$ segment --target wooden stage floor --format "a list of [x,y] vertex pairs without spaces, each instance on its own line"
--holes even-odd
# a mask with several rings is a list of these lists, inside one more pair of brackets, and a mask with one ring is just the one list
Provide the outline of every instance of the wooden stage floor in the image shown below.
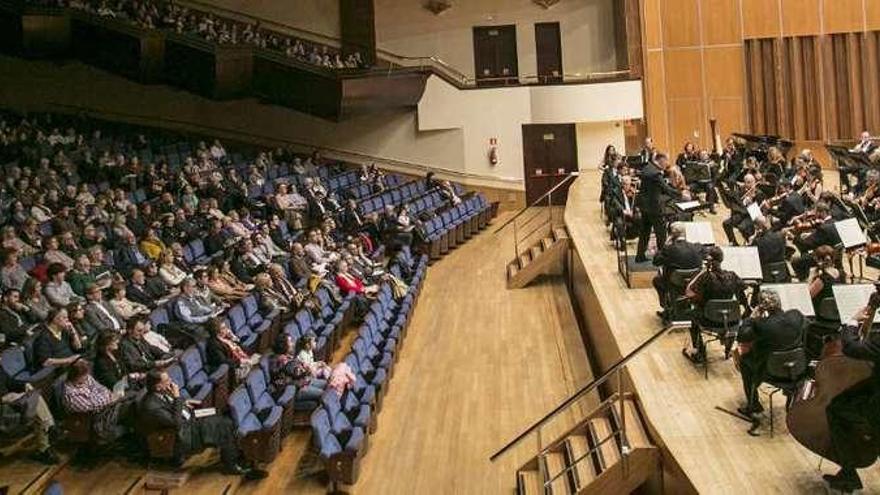
[[[370,449],[363,461],[359,482],[348,490],[354,494],[468,494],[513,493],[516,468],[535,452],[535,446],[522,446],[493,464],[488,461],[491,454],[591,379],[590,368],[562,277],[547,277],[522,290],[506,290],[505,266],[514,253],[511,228],[495,236],[490,227],[429,268],[427,278],[378,420],[378,431],[370,437]],[[172,491],[189,495],[311,493],[325,493],[326,487],[320,476],[300,474],[308,471],[310,432],[299,429],[285,440],[283,451],[270,467],[270,477],[258,483],[242,483],[211,470],[198,472],[181,490]],[[140,489],[144,468],[124,462],[104,463],[93,469],[66,467],[56,476],[67,495],[150,493]],[[39,467],[23,460],[0,466],[0,479],[21,467],[38,473]],[[567,416],[553,426],[561,428],[572,425],[576,418]],[[28,481],[23,479],[11,493],[17,493]],[[497,227],[504,220],[503,216],[492,223]]]
[[[819,469],[819,458],[796,442],[788,433],[785,426],[784,397],[774,397],[776,434],[772,439],[769,434],[769,422],[766,417],[759,437],[747,436],[748,423],[717,410],[716,405],[733,411],[743,400],[741,380],[731,361],[724,361],[720,345],[710,346],[709,353],[711,360],[708,379],[680,354],[688,338],[687,330],[674,330],[630,363],[629,372],[649,421],[699,493],[828,493],[820,474],[836,472],[837,466],[825,461]],[[661,323],[655,312],[659,307],[654,289],[627,289],[617,272],[615,253],[606,229],[601,220],[598,200],[600,179],[599,171],[584,171],[571,187],[565,219],[576,249],[579,253],[589,278],[588,284],[595,292],[612,334],[604,344],[617,345],[621,353],[626,354],[659,330]],[[861,472],[867,493],[880,493],[880,467],[876,465]],[[725,215],[706,216],[715,223],[716,239],[725,239],[719,226]],[[762,394],[762,400],[767,407],[766,396]]]

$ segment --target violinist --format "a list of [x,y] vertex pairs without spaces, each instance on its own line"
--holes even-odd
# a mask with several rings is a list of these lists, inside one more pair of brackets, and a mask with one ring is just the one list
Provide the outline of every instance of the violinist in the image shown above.
[[788,225],[794,217],[803,214],[806,208],[802,197],[799,192],[793,189],[790,182],[784,181],[780,181],[777,187],[777,194],[773,197],[762,202],[762,210],[767,211],[776,219],[774,226],[777,230],[783,226]]
[[799,256],[792,259],[792,266],[800,280],[806,280],[809,268],[815,265],[815,260],[811,252],[822,245],[835,246],[840,243],[839,235],[834,224],[834,220],[831,215],[829,205],[823,201],[818,201],[813,209],[798,217],[793,220],[794,225],[792,229],[798,233],[793,241],[799,252]]
[[815,249],[812,254],[817,266],[812,267],[807,278],[808,289],[811,297],[814,309],[817,313],[821,300],[834,296],[832,286],[838,284],[845,283],[845,278],[842,273],[835,265],[835,249],[827,245],[822,245]]
[[781,233],[772,229],[770,221],[766,217],[762,216],[755,219],[755,235],[751,240],[750,245],[757,247],[760,261],[763,268],[773,263],[783,262],[786,260],[785,239]]
[[[702,265],[703,251],[702,246],[686,240],[684,225],[679,222],[673,222],[670,227],[671,241],[655,255],[652,261],[653,265],[658,267],[662,270],[655,276],[652,282],[662,306],[666,300],[666,293],[669,288],[669,277],[676,270],[693,270],[698,268]],[[667,307],[658,315],[665,319],[668,315]]]
[[644,141],[644,145],[642,149],[639,154],[640,162],[643,166],[654,162],[657,158],[658,153],[657,152],[651,137],[646,137]]
[[776,178],[783,178],[786,174],[787,170],[785,157],[777,147],[771,146],[768,150],[767,161],[761,164],[759,168],[761,175],[773,174]]
[[[841,469],[834,475],[822,475],[832,489],[846,493],[863,488],[856,469],[856,465],[853,438],[861,438],[872,437],[875,450],[880,436],[880,333],[871,330],[874,308],[868,306],[858,313],[854,320],[846,323],[841,329],[842,352],[845,356],[855,359],[873,362],[873,373],[871,377],[847,390],[833,399],[826,410],[832,445]],[[871,457],[876,459],[876,450]],[[863,440],[858,444],[865,445]]]
[[730,217],[723,222],[723,228],[729,242],[733,246],[740,245],[736,238],[734,230],[739,230],[745,239],[749,239],[754,233],[754,224],[747,210],[750,205],[754,203],[760,204],[764,199],[763,194],[759,188],[755,176],[751,174],[745,174],[743,185],[738,187],[734,193],[738,208],[732,209],[730,213]]
[[767,360],[772,352],[791,350],[802,344],[804,331],[804,316],[797,310],[782,311],[779,294],[771,290],[761,290],[759,297],[759,302],[754,316],[745,320],[738,336],[739,348],[739,364],[746,401],[745,405],[737,409],[741,414],[748,417],[760,413],[763,409],[758,397],[758,387],[767,378],[766,371]]
[[719,160],[724,168],[723,176],[724,180],[731,181],[737,180],[743,167],[743,156],[741,150],[737,147],[735,139],[730,137],[725,140],[725,145],[720,155]]
[[625,175],[620,178],[620,187],[615,191],[611,197],[612,207],[612,215],[615,219],[616,227],[625,235],[627,239],[631,238],[633,233],[637,232],[637,228],[640,217],[640,213],[636,205],[636,198],[637,190],[632,177],[628,175]]
[[610,144],[606,146],[604,154],[602,163],[600,165],[600,169],[604,170],[614,166],[621,158],[615,147]]
[[821,168],[813,165],[804,167],[803,183],[798,191],[807,205],[812,205],[819,201],[823,192],[823,178]]
[[688,359],[697,364],[706,362],[706,350],[700,330],[704,306],[707,301],[717,299],[731,299],[735,297],[748,315],[750,311],[744,290],[745,286],[742,280],[734,272],[722,269],[723,253],[720,247],[714,246],[706,253],[704,269],[691,280],[686,289],[685,296],[693,301],[695,306],[695,317],[690,328],[691,346],[682,350],[683,355]]
[[693,143],[688,141],[685,144],[682,152],[678,155],[675,164],[679,167],[683,169],[688,162],[698,161],[698,155],[697,148]]
[[869,210],[873,211],[877,209],[877,203],[880,198],[880,171],[876,170],[869,170],[865,176],[865,180],[858,183],[852,190],[856,203],[868,213]]

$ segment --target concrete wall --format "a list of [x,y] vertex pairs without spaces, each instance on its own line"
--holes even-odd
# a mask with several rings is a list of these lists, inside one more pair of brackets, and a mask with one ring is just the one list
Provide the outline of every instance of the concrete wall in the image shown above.
[[516,24],[517,28],[517,44],[520,75],[533,75],[537,72],[535,51],[534,24],[538,22],[560,22],[564,73],[571,74],[611,71],[616,69],[618,61],[615,45],[614,0],[565,0],[550,9],[544,9],[530,0],[452,0],[453,7],[438,16],[423,8],[421,0],[375,0],[377,41],[379,47],[397,54],[415,56],[437,56],[470,77],[474,76],[473,40],[472,28],[476,26]]

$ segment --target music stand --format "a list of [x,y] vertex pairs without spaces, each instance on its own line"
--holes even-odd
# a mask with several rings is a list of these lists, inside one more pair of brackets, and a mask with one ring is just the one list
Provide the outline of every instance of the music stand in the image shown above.
[[868,240],[863,231],[856,218],[850,218],[836,222],[834,224],[848,257],[850,272],[852,281],[856,280],[855,273],[853,267],[853,257],[858,257],[859,261],[859,279],[864,280],[864,254],[861,248],[867,244]]
[[721,265],[723,269],[732,271],[738,275],[741,279],[748,280],[763,280],[763,274],[757,246],[723,246],[721,248],[724,254],[724,258]]
[[[877,290],[873,284],[842,284],[832,286],[834,296],[841,322],[845,322],[853,319],[858,313],[862,309],[867,305],[871,295]],[[874,323],[880,323],[880,312],[875,314]]]
[[714,233],[710,222],[681,222],[685,230],[685,239],[690,242],[705,245],[715,245]]
[[782,310],[786,311],[794,309],[800,311],[805,317],[815,317],[815,311],[809,291],[809,285],[805,283],[787,283],[785,284],[765,284],[761,286],[761,290],[771,290],[775,292],[779,295]]

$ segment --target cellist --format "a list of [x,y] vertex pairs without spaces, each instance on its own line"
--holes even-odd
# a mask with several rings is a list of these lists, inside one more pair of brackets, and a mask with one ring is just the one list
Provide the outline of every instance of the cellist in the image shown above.
[[[875,459],[880,440],[880,332],[870,332],[871,324],[866,324],[868,319],[873,317],[873,308],[866,307],[858,313],[854,320],[844,325],[841,330],[842,351],[845,356],[855,359],[873,362],[873,373],[870,378],[852,387],[834,398],[826,410],[833,448],[841,468],[836,475],[822,475],[832,488],[846,493],[862,488],[862,484],[857,472],[854,457],[855,445],[871,445],[875,450]],[[866,438],[870,436],[872,441],[853,442],[853,438]]]

